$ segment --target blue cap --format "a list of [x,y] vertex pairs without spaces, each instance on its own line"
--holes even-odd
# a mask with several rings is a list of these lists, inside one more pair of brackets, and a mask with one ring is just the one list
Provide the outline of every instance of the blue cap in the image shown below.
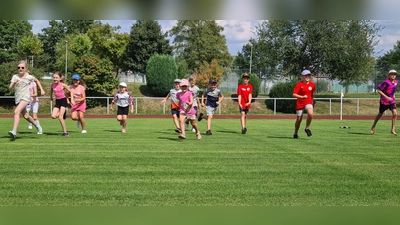
[[209,82],[210,84],[213,83],[217,83],[217,80],[215,79],[211,79]]
[[80,78],[81,78],[79,74],[75,74],[71,77],[73,78],[71,79],[80,80]]

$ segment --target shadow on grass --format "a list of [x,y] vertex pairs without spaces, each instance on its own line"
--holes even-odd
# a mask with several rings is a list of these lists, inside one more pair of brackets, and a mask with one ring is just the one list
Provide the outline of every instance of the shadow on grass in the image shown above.
[[182,141],[182,139],[180,139],[176,136],[175,138],[169,137],[158,137],[158,139],[161,139],[175,141]]
[[118,133],[122,133],[121,130],[105,130],[103,131],[109,132]]
[[360,135],[366,135],[370,136],[372,135],[368,132],[350,132],[347,134]]
[[218,130],[215,132],[228,133],[237,134],[241,134],[241,131],[237,131],[227,130]]

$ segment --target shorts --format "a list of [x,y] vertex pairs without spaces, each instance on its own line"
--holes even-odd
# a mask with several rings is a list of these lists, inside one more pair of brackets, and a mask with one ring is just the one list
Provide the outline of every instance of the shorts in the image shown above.
[[381,103],[380,102],[379,113],[382,113],[388,109],[392,111],[392,110],[396,109],[396,103],[388,105],[384,105]]
[[206,107],[206,112],[207,116],[214,115],[215,111],[216,111],[217,107],[207,106]]
[[65,98],[61,98],[63,99],[56,99],[56,103],[54,107],[57,108],[61,109],[59,108],[63,107],[67,108],[68,104],[67,103],[67,99]]
[[117,115],[128,115],[129,111],[129,106],[124,107],[118,106]]
[[180,112],[179,109],[171,109],[171,115],[176,115],[178,118],[180,116]]
[[312,110],[313,106],[312,104],[307,104],[303,109],[297,110],[296,111],[296,115],[298,116],[302,116],[304,111],[310,108],[311,108]]
[[28,112],[32,109],[33,114],[34,113],[38,113],[39,103],[40,102],[33,102],[29,104],[26,106],[26,109]]
[[242,113],[243,112],[247,115],[249,111],[248,107],[247,109],[240,108],[239,106],[239,112]]

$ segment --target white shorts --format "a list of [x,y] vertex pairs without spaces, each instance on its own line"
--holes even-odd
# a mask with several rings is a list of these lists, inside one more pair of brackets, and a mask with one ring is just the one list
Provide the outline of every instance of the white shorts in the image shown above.
[[30,104],[29,103],[26,107],[26,110],[29,112],[31,109],[32,107],[32,112],[34,113],[38,113],[39,103],[40,102],[34,102]]
[[217,108],[215,108],[211,106],[206,106],[206,110],[207,116],[214,115],[215,112]]
[[311,108],[312,110],[313,106],[312,104],[307,104],[303,109],[297,110],[296,111],[296,115],[298,116],[302,116],[304,111],[310,108]]

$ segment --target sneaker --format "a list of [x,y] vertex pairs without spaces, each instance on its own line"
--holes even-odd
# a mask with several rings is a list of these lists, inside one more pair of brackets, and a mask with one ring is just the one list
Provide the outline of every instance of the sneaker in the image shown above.
[[177,137],[181,139],[186,139],[186,136],[182,134],[181,134]]
[[9,134],[11,138],[15,140],[16,138],[16,131],[9,131],[8,134]]
[[188,126],[190,125],[185,122],[184,127],[185,125],[185,130],[188,131]]
[[62,133],[61,137],[62,136],[67,137],[70,135],[67,133]]
[[242,130],[242,134],[246,134],[247,130],[247,128],[243,128]]
[[43,134],[43,131],[41,126],[40,126],[39,122],[36,122],[37,134]]
[[298,139],[298,134],[294,134],[293,137],[294,139]]
[[306,129],[304,130],[309,138],[310,136],[311,138],[312,134],[310,129]]
[[126,129],[122,129],[122,133],[126,133]]
[[86,130],[81,130],[83,131],[80,133],[85,134],[88,132]]
[[194,128],[192,128],[192,132],[196,132],[196,129]]
[[177,133],[181,133],[181,129],[180,128],[176,128],[175,131]]
[[199,132],[195,135],[197,136],[197,140],[201,140],[202,138],[200,132]]
[[206,135],[212,135],[212,134],[211,130],[207,130],[206,133]]
[[28,129],[32,130],[30,129],[34,128],[32,127],[32,123],[29,123],[28,125]]
[[203,113],[200,113],[198,119],[199,123],[203,118]]
[[81,126],[81,122],[78,120],[76,124],[77,128],[80,128]]

